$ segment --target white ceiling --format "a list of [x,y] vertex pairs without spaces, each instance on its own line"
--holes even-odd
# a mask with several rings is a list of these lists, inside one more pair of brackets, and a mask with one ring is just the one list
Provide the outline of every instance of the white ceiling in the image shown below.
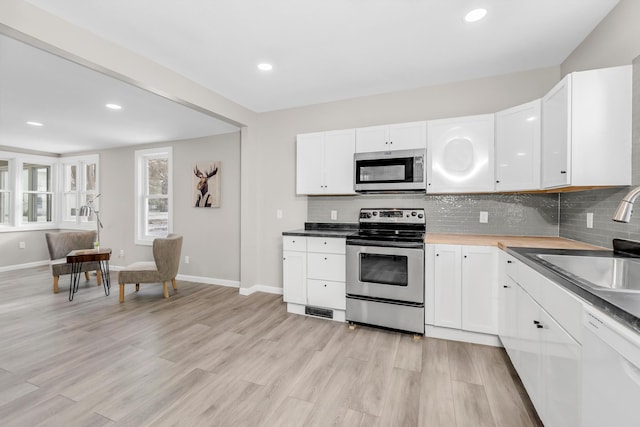
[[[356,97],[559,65],[584,39],[619,1],[615,0],[220,0],[81,0],[26,0],[34,5],[157,62],[254,111],[263,112]],[[83,90],[67,95],[67,106],[43,106],[44,111],[59,110],[61,122],[84,118],[84,110],[75,110],[72,106],[75,96],[88,95]],[[488,8],[488,16],[475,24],[463,23],[464,13],[477,6]],[[151,132],[157,128],[153,125],[142,130],[132,129],[131,138],[139,141],[157,137]],[[270,72],[261,72],[255,66],[262,61],[271,62],[275,68]],[[108,125],[100,139],[121,140],[121,135],[110,134]],[[31,69],[46,70],[45,80],[53,78],[49,69],[31,65]],[[94,95],[105,97],[108,91]]]
[[[236,127],[174,102],[7,37],[0,34],[0,145],[54,153],[68,153],[146,143],[194,138],[236,131]],[[105,103],[115,103],[124,107],[119,112],[106,109]],[[27,126],[26,121],[42,122],[42,127]]]

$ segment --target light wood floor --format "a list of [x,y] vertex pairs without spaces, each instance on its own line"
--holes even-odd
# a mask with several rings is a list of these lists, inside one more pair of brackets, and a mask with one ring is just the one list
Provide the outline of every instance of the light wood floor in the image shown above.
[[161,285],[142,285],[139,294],[129,285],[124,303],[119,305],[116,285],[108,298],[95,284],[95,277],[87,284],[83,282],[73,302],[67,301],[68,275],[60,279],[60,294],[52,295],[48,267],[0,273],[0,425],[5,426],[197,426],[529,426],[541,424],[503,349],[425,338],[415,343],[412,336],[365,327],[350,331],[345,324],[288,314],[280,296],[259,293],[243,298],[236,289],[178,281],[179,293],[164,301]]

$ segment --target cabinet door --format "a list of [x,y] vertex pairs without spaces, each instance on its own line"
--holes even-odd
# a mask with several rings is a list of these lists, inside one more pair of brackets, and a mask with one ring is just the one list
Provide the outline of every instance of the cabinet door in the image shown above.
[[427,141],[426,130],[426,121],[419,122],[415,122],[389,125],[389,141],[390,149],[395,150],[418,149],[426,150]]
[[307,260],[306,252],[283,251],[283,298],[285,302],[303,304],[307,303],[306,289],[307,283],[307,274],[306,270]]
[[462,290],[461,275],[461,247],[456,245],[435,245],[434,272],[434,325],[452,328],[461,328],[462,324],[461,319],[461,294]]
[[516,283],[511,277],[506,275],[501,278],[498,286],[499,298],[498,334],[503,345],[509,356],[514,367],[519,371],[519,362],[516,349],[517,345],[517,319],[518,319]]
[[332,194],[355,194],[354,187],[354,163],[355,141],[355,129],[348,130],[325,132],[324,143],[324,161],[325,193]]
[[365,152],[386,151],[391,150],[389,143],[389,126],[386,125],[382,126],[375,126],[356,129],[356,152],[361,153]]
[[544,402],[543,387],[541,383],[541,330],[540,325],[533,322],[541,322],[541,310],[539,305],[518,285],[516,292],[518,316],[517,329],[517,358],[519,362],[519,366],[518,373],[536,409],[541,416],[544,411]]
[[570,157],[571,125],[571,75],[568,75],[561,81],[546,95],[542,98],[542,169],[541,182],[543,188],[548,188],[566,186],[570,184],[570,168],[569,161]]
[[470,331],[492,334],[497,334],[498,313],[497,274],[497,254],[493,247],[479,246],[462,246],[462,329]]
[[535,190],[540,188],[541,100],[536,100],[525,104],[496,113],[496,191]]
[[297,136],[296,187],[297,194],[321,194],[325,193],[324,171],[324,133],[313,133],[311,134],[301,134]]
[[545,399],[544,412],[540,414],[542,421],[549,426],[580,426],[580,410],[581,386],[580,382],[581,356],[581,346],[557,323],[542,309],[540,319],[542,327],[541,350],[542,359],[541,374],[545,391]]
[[431,121],[427,122],[428,132],[427,167],[427,193],[489,192],[494,190],[494,114],[487,115],[473,116]]

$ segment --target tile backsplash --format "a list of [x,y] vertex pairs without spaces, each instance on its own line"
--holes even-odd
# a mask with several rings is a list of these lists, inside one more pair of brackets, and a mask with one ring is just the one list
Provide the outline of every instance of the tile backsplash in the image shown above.
[[[309,197],[307,220],[311,222],[331,222],[331,211],[335,209],[338,213],[337,222],[357,222],[359,210],[363,208],[424,208],[427,220],[427,232],[549,236],[558,236],[558,221],[559,199],[557,194],[509,194],[447,195],[395,195],[372,195],[328,197],[321,196]],[[479,216],[482,211],[488,212],[488,223],[479,223]]]

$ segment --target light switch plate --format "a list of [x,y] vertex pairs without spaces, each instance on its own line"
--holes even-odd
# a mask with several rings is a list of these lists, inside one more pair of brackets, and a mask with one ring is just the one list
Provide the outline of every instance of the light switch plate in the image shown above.
[[331,220],[337,220],[337,210],[331,210]]
[[482,211],[480,212],[479,221],[481,223],[488,223],[488,212],[486,211]]
[[281,209],[277,209],[276,212],[276,218],[278,219],[282,219],[283,217],[283,211]]
[[588,214],[587,212],[587,228],[593,228],[593,213],[589,212]]

